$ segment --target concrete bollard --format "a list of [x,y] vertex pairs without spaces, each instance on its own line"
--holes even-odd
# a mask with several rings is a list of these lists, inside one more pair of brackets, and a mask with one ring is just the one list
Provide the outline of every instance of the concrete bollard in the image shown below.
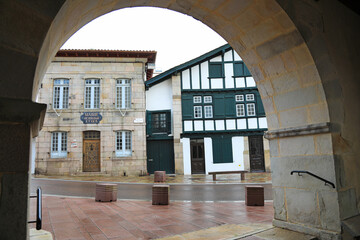
[[102,202],[106,202],[117,201],[117,184],[98,183],[96,185],[96,192],[95,201]]

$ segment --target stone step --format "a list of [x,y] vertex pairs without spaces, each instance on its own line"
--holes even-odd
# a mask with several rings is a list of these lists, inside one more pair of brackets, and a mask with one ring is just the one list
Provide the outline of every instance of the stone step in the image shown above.
[[36,230],[35,228],[31,228],[29,233],[30,237],[29,239],[32,240],[53,240],[52,234],[50,232],[43,230]]
[[230,239],[227,240],[231,240],[239,239],[243,240],[295,240],[293,239],[300,240],[318,240],[318,238],[317,237],[306,234],[280,228],[276,227],[273,228],[264,230],[265,231],[260,231],[257,233]]

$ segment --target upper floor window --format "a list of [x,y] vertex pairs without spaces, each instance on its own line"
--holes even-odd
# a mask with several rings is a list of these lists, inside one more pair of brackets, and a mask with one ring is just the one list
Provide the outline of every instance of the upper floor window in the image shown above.
[[65,132],[52,132],[51,135],[51,158],[65,158],[67,155],[67,133]]
[[170,114],[164,113],[152,113],[151,116],[152,129],[152,133],[166,133],[168,132],[170,128],[169,119],[167,119],[171,116],[167,116]]
[[132,138],[131,131],[117,131],[116,134],[116,156],[120,157],[131,156],[132,154]]
[[130,109],[131,107],[131,83],[129,79],[117,79],[116,82],[116,108],[119,109]]
[[207,118],[212,118],[213,116],[213,109],[211,105],[208,105],[204,106],[204,117]]
[[254,94],[246,94],[246,101],[255,101],[255,99]]
[[245,108],[244,104],[236,104],[236,115],[237,117],[241,117],[245,116]]
[[244,95],[235,95],[235,98],[236,102],[243,101],[244,101]]
[[249,103],[251,104],[246,104],[247,106],[247,115],[250,116],[254,116],[256,115],[255,108],[255,104],[253,103]]
[[194,106],[194,118],[202,118],[202,106]]
[[100,108],[100,79],[86,79],[85,82],[85,109],[95,109]]
[[202,101],[202,100],[201,96],[194,96],[193,99],[193,103],[201,103]]
[[58,109],[64,109],[68,108],[69,90],[69,79],[55,79],[54,82],[53,101],[53,108]]
[[212,96],[204,96],[204,103],[212,103]]

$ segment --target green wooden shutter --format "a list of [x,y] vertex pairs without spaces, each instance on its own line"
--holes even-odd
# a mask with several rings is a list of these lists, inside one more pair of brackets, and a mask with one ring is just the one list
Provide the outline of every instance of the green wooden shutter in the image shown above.
[[232,151],[232,138],[231,136],[227,136],[221,135],[223,136],[214,136],[212,137],[213,149],[213,163],[231,163],[233,162]]
[[234,63],[234,76],[242,76],[244,75],[243,64],[244,63]]
[[225,116],[225,102],[224,95],[222,94],[215,94],[217,95],[213,95],[214,115],[215,118],[224,118]]
[[167,133],[170,134],[171,134],[171,111],[167,111],[169,112],[166,112],[166,121]]
[[183,119],[189,119],[193,118],[193,99],[192,95],[182,95],[182,115]]
[[232,94],[226,94],[225,97],[225,116],[228,117],[236,117],[235,108],[235,96]]
[[251,74],[249,70],[244,63],[244,75],[247,76],[251,76]]
[[255,93],[256,99],[256,104],[257,116],[265,116],[265,112],[261,98],[259,93],[257,92]]
[[220,78],[224,76],[223,73],[223,64],[221,63],[211,63],[210,61],[209,66],[209,77],[214,78]]
[[147,135],[151,135],[152,133],[152,124],[151,113],[150,111],[146,111],[146,133]]

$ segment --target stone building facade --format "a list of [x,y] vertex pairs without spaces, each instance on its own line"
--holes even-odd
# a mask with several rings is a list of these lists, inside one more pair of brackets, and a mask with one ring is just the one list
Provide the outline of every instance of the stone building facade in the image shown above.
[[155,62],[156,52],[150,51],[114,51],[92,50],[60,50],[45,75],[38,97],[38,102],[48,104],[43,129],[37,138],[36,147],[35,173],[40,174],[63,175],[81,174],[132,175],[145,174],[146,170],[145,110],[145,94],[144,81],[151,76],[153,70],[147,69],[147,64]]

